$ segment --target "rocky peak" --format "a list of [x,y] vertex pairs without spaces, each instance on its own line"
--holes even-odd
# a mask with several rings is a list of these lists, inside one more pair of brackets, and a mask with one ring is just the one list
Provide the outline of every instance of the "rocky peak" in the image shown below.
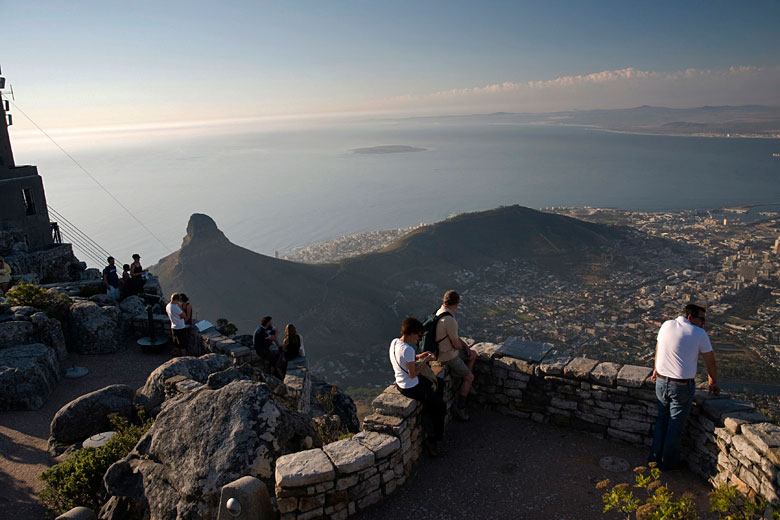
[[214,220],[207,215],[196,213],[191,215],[187,227],[187,234],[183,241],[182,248],[195,240],[199,241],[203,240],[212,241],[228,241],[223,232],[217,226]]

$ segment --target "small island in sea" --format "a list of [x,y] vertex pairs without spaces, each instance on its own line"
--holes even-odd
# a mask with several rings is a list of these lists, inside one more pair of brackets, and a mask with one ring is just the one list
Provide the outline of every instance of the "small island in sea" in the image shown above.
[[423,148],[404,145],[383,145],[371,147],[359,148],[351,150],[353,153],[360,154],[382,154],[401,153],[420,152],[427,151],[427,149]]

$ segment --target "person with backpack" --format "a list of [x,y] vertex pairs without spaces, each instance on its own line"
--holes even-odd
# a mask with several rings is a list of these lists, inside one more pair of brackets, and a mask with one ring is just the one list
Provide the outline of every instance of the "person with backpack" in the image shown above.
[[393,340],[390,345],[389,352],[390,361],[394,371],[395,383],[402,395],[423,402],[423,413],[429,417],[433,431],[424,437],[423,445],[431,456],[438,455],[437,443],[442,439],[446,414],[446,406],[443,399],[443,385],[439,384],[437,389],[432,380],[421,375],[424,368],[429,362],[437,359],[433,353],[427,352],[416,354],[415,347],[424,328],[423,324],[414,317],[407,317],[402,324],[400,337]]
[[473,369],[477,355],[458,335],[458,324],[453,314],[460,304],[460,295],[455,290],[449,290],[444,294],[442,305],[436,313],[435,340],[438,346],[437,360],[448,367],[453,377],[463,379],[461,384],[453,411],[456,418],[463,421],[470,420],[466,408],[466,400],[474,380]]

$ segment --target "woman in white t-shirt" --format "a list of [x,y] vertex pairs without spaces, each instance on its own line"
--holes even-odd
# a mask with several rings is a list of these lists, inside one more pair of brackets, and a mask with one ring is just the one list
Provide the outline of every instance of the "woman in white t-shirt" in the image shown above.
[[394,370],[395,382],[401,394],[405,396],[423,402],[423,413],[430,417],[433,429],[424,439],[424,445],[429,453],[433,456],[438,454],[436,444],[442,439],[446,409],[441,392],[434,391],[432,382],[428,378],[419,376],[424,366],[431,361],[435,361],[435,355],[430,352],[415,355],[415,347],[424,329],[422,323],[414,317],[408,317],[402,322],[401,337],[392,341],[389,350],[389,357]]

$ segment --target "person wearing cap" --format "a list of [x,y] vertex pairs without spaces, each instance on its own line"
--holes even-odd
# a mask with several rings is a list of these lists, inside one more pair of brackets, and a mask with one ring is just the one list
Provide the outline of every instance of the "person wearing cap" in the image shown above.
[[143,291],[143,287],[145,283],[144,276],[144,271],[140,261],[140,255],[136,253],[132,255],[133,261],[130,272],[131,276],[131,288],[129,294],[134,295],[139,294]]
[[680,446],[682,436],[689,412],[692,406],[695,393],[695,379],[699,354],[703,357],[707,369],[710,393],[718,395],[720,390],[717,380],[717,369],[713,349],[707,334],[703,329],[706,318],[706,308],[690,302],[683,310],[683,316],[664,322],[658,333],[655,358],[655,365],[652,377],[655,384],[658,412],[658,417],[654,428],[653,441],[648,462],[655,462],[661,470],[671,470],[676,468],[680,461]]

